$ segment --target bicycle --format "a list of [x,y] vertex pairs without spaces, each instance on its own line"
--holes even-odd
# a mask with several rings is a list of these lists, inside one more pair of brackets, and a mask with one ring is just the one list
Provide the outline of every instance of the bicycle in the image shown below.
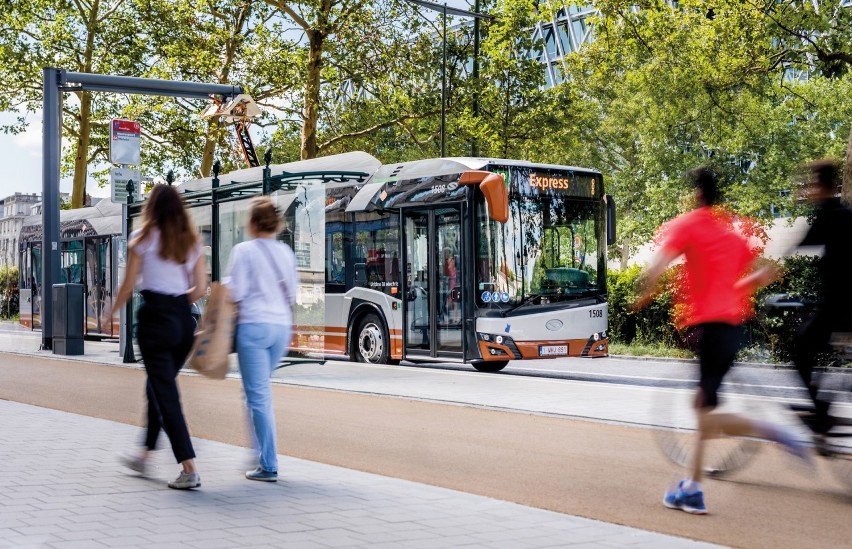
[[[825,375],[821,381],[821,395],[832,401],[831,414],[831,429],[824,433],[819,432],[815,420],[815,411],[811,403],[790,402],[787,396],[778,397],[779,387],[765,384],[752,370],[736,365],[728,374],[720,389],[720,404],[717,411],[736,413],[754,419],[764,419],[793,428],[810,439],[816,454],[825,458],[836,476],[852,494],[852,401],[852,374],[839,374],[841,387],[822,386]],[[654,431],[656,442],[667,457],[678,466],[687,467],[691,465],[696,427],[693,407],[694,391],[661,391],[654,400],[654,412],[658,429]],[[705,448],[705,474],[712,478],[721,478],[740,470],[750,462],[763,446],[759,441],[745,437],[725,437],[707,441]],[[773,309],[806,311],[812,304],[788,295],[774,295],[766,299],[765,306]],[[835,333],[829,343],[841,359],[852,360],[852,334]],[[798,392],[798,376],[794,373],[795,378]]]

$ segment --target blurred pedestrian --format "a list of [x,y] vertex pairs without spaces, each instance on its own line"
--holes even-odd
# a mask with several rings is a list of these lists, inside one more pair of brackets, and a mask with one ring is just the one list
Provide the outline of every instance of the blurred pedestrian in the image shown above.
[[815,406],[812,426],[816,432],[827,432],[832,427],[829,412],[830,402],[819,398],[818,388],[813,379],[813,369],[819,354],[830,351],[829,341],[833,332],[852,332],[852,292],[849,288],[847,278],[852,270],[852,210],[842,203],[838,196],[840,184],[840,164],[832,159],[823,159],[805,165],[809,177],[805,190],[805,198],[815,206],[815,214],[810,228],[798,247],[819,246],[823,248],[822,255],[818,261],[820,291],[815,313],[802,326],[797,336],[794,348],[794,362]]
[[280,360],[287,352],[290,343],[298,278],[294,254],[290,247],[275,238],[281,229],[282,219],[272,200],[266,196],[253,199],[249,213],[248,232],[252,240],[238,244],[232,250],[224,281],[237,307],[236,345],[251,429],[258,456],[258,467],[245,473],[247,479],[261,481],[276,482],[278,475],[276,429],[270,379]]
[[694,403],[698,422],[698,431],[692,466],[692,476],[682,480],[664,495],[664,505],[694,514],[707,514],[701,483],[703,472],[703,457],[705,441],[722,435],[757,437],[781,443],[795,455],[806,458],[805,446],[790,433],[772,424],[727,413],[713,412],[718,403],[718,391],[724,377],[733,364],[744,338],[742,325],[749,312],[749,297],[758,288],[771,282],[775,276],[775,269],[770,266],[760,266],[757,255],[734,227],[736,221],[732,215],[716,205],[718,198],[717,178],[710,169],[701,167],[690,171],[687,175],[694,189],[696,208],[661,227],[662,245],[639,282],[639,296],[634,307],[644,307],[652,298],[655,287],[666,268],[681,256],[685,258],[685,284],[680,290],[683,295],[682,323],[689,333],[689,339],[696,342],[700,366],[700,379]]
[[167,485],[175,489],[189,489],[199,487],[201,482],[195,463],[195,454],[182,410],[176,378],[192,347],[195,323],[191,314],[191,304],[206,292],[206,270],[200,240],[178,193],[172,186],[156,185],[145,203],[141,228],[133,232],[128,239],[128,259],[124,280],[113,303],[112,310],[103,316],[106,323],[131,298],[136,284],[141,291],[142,303],[137,316],[138,341],[147,375],[146,391],[148,400],[147,429],[144,445],[138,454],[122,456],[123,464],[144,475],[151,450],[155,450],[161,428],[168,435],[176,461],[182,465],[181,474]]

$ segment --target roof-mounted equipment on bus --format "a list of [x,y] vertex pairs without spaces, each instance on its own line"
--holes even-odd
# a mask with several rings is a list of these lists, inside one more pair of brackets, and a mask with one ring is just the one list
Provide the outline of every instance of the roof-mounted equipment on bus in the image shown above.
[[203,119],[215,117],[220,117],[224,123],[233,123],[237,137],[240,150],[249,167],[259,167],[260,163],[249,132],[251,119],[261,114],[260,108],[248,94],[239,94],[224,103],[217,98],[213,98],[213,103],[198,116]]

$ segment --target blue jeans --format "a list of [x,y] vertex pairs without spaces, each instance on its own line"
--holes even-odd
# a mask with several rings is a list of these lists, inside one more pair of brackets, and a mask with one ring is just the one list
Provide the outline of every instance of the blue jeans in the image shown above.
[[244,323],[237,326],[236,343],[240,369],[255,446],[259,453],[259,464],[264,471],[278,472],[276,430],[271,391],[270,378],[280,359],[286,352],[290,340],[291,326],[287,325],[260,323]]

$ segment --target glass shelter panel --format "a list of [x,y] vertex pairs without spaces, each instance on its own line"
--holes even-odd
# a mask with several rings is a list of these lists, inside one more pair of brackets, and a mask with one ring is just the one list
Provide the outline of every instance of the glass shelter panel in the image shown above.
[[308,181],[294,189],[283,190],[273,193],[272,197],[284,217],[284,227],[278,238],[293,248],[296,258],[296,266],[298,274],[298,288],[296,292],[296,304],[293,311],[294,315],[293,336],[291,350],[304,354],[321,355],[325,350],[325,306],[326,228],[325,218],[326,200],[325,185],[320,181],[312,182]]

